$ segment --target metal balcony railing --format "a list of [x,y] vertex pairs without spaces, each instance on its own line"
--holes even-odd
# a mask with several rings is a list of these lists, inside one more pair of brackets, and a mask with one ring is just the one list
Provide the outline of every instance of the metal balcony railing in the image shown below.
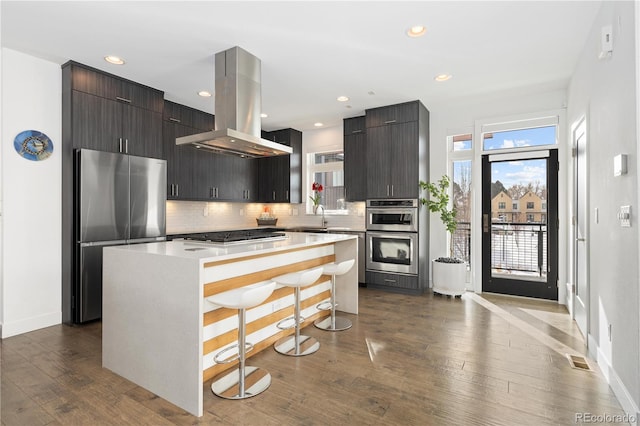
[[502,222],[492,224],[491,245],[491,264],[493,272],[518,274],[541,277],[545,277],[547,273],[547,225],[540,223],[526,223]]
[[470,222],[458,222],[457,228],[453,235],[453,241],[452,239],[453,249],[453,256],[459,258],[463,260],[470,265],[471,256],[471,227]]
[[[492,224],[491,249],[491,264],[493,272],[509,274],[518,274],[530,276],[546,277],[547,271],[547,225],[539,223],[527,223],[501,222]],[[469,222],[459,222],[453,237],[453,255],[471,264],[471,227]]]

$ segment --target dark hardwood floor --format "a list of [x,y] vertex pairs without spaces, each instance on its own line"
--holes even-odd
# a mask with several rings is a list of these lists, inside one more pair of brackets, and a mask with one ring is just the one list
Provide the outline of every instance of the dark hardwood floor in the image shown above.
[[1,346],[1,425],[170,425],[174,424],[341,425],[566,425],[575,423],[576,413],[623,414],[621,407],[594,362],[589,360],[595,371],[583,371],[571,368],[565,353],[586,354],[581,335],[563,307],[551,302],[468,293],[457,299],[431,295],[410,296],[360,288],[360,315],[349,315],[355,324],[351,330],[333,333],[307,326],[304,332],[319,338],[322,347],[316,354],[299,358],[285,357],[272,350],[266,350],[250,358],[247,364],[266,368],[272,375],[272,385],[264,394],[242,401],[228,401],[214,396],[205,383],[204,417],[196,418],[147,391],[101,367],[101,326],[99,322],[80,327],[56,326],[3,340]]

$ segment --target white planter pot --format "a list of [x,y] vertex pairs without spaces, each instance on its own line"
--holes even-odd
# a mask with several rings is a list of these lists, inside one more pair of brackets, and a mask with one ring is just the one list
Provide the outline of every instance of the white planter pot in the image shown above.
[[433,286],[433,292],[444,295],[455,296],[462,295],[466,290],[466,282],[467,268],[466,263],[445,263],[432,260],[432,268],[433,274],[432,278]]

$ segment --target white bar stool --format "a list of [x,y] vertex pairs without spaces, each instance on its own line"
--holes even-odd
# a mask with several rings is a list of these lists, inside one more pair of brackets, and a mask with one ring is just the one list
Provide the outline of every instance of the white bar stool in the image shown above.
[[327,275],[331,275],[331,297],[330,302],[324,302],[317,305],[317,309],[322,310],[330,310],[332,314],[328,317],[317,319],[313,324],[318,328],[329,331],[342,331],[351,328],[352,323],[348,318],[336,317],[335,309],[337,306],[335,299],[336,290],[335,285],[335,277],[347,273],[353,266],[355,262],[355,258],[338,263],[327,264],[323,266],[323,274]]
[[[238,288],[211,296],[206,299],[210,303],[227,308],[238,309],[238,343],[221,351],[215,356],[214,361],[219,364],[229,363],[238,360],[238,370],[227,372],[214,379],[211,387],[213,394],[226,399],[245,399],[256,395],[267,389],[271,383],[271,375],[263,369],[251,366],[245,366],[246,353],[253,349],[253,344],[246,342],[246,309],[259,305],[271,295],[275,288],[276,282],[270,282],[266,284],[259,284]],[[223,354],[237,348],[238,354],[224,360]]]
[[324,268],[320,267],[314,269],[286,274],[272,278],[277,283],[281,285],[294,288],[294,325],[286,327],[282,325],[293,318],[288,318],[281,320],[277,325],[278,328],[283,329],[295,328],[295,332],[293,335],[284,337],[275,342],[274,349],[279,353],[290,356],[300,356],[312,354],[318,350],[320,346],[319,342],[315,338],[308,336],[300,335],[300,325],[304,320],[300,313],[300,288],[307,286],[315,282],[322,274]]

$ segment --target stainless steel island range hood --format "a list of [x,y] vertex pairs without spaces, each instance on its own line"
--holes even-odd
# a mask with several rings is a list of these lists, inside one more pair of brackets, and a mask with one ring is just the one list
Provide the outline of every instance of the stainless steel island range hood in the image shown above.
[[291,147],[261,138],[261,64],[259,59],[237,46],[215,54],[215,130],[208,132],[177,138],[176,145],[190,144],[200,148],[224,154],[229,154],[252,158],[256,158],[292,154]]

